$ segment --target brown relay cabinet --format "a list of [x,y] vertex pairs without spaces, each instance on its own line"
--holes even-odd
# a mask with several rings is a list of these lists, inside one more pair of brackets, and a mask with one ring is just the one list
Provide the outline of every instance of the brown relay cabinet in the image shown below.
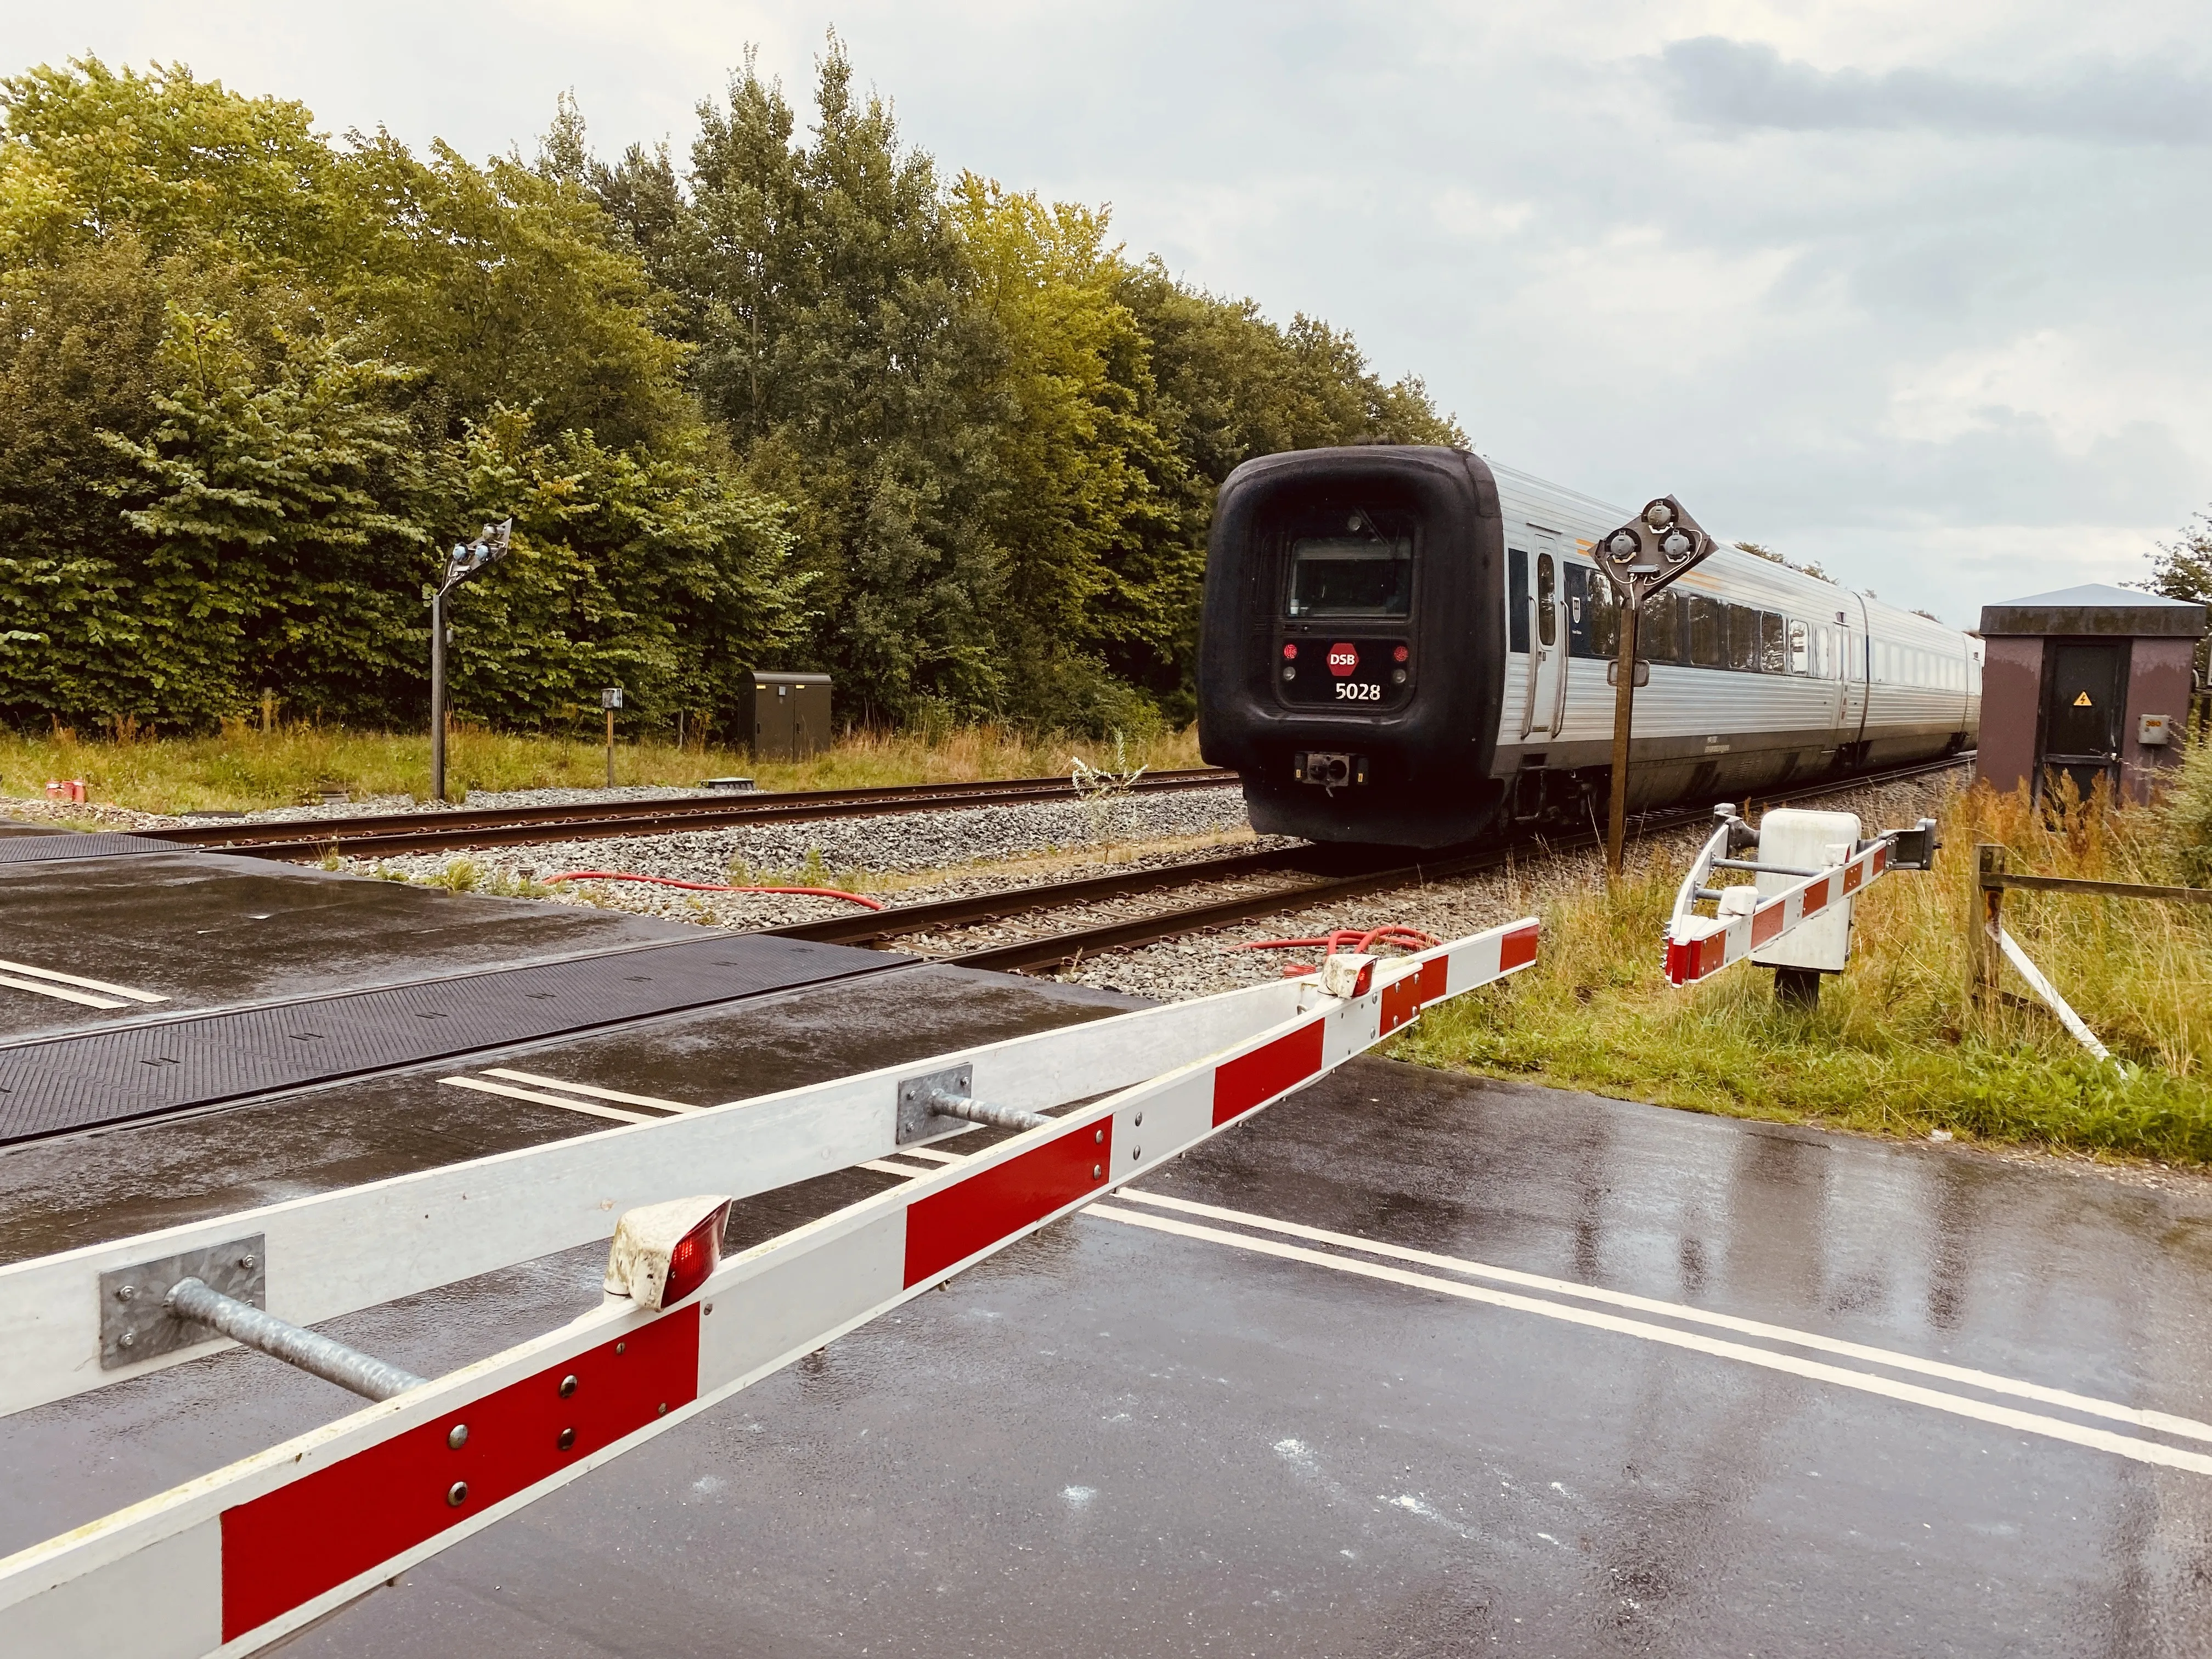
[[756,672],[750,675],[744,725],[754,759],[797,760],[809,757],[828,746],[831,737],[831,678],[827,673]]
[[2091,584],[1984,607],[1980,629],[1985,647],[1977,775],[2007,793],[2026,783],[2037,793],[2056,773],[2070,776],[2084,799],[2103,780],[2116,800],[2147,800],[2158,771],[2178,762],[2192,696],[2192,659],[2207,627],[2207,607],[2141,591]]

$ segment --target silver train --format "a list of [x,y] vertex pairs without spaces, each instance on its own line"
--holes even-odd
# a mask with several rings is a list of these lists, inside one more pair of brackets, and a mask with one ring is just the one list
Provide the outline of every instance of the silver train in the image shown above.
[[[1462,844],[1516,826],[1601,823],[1608,785],[1618,610],[1587,550],[1637,510],[1598,501],[1454,449],[1376,446],[1285,453],[1245,463],[1221,487],[1209,545],[1200,664],[1200,733],[1205,760],[1239,773],[1256,829],[1318,840],[1431,847]],[[1942,757],[1974,745],[1978,728],[1981,642],[1957,630],[1725,544],[1647,605],[1638,638],[1650,678],[1636,693],[1630,810],[1754,794],[1788,784]]]

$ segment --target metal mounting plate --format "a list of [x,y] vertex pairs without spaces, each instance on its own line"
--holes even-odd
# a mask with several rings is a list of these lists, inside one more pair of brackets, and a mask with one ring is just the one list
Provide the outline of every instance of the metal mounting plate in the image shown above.
[[899,1146],[969,1127],[963,1120],[932,1110],[927,1103],[937,1094],[971,1096],[973,1092],[973,1065],[965,1064],[902,1080],[898,1087],[896,1141]]
[[217,1244],[105,1272],[100,1280],[101,1366],[111,1370],[211,1340],[216,1334],[205,1326],[173,1316],[164,1304],[168,1292],[182,1279],[195,1277],[222,1293],[258,1308],[265,1307],[265,1237],[258,1233]]

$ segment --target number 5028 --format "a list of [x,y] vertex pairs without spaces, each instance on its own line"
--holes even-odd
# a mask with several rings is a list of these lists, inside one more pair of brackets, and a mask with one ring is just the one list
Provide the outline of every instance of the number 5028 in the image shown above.
[[1382,687],[1377,683],[1340,681],[1335,684],[1335,697],[1340,701],[1381,701]]

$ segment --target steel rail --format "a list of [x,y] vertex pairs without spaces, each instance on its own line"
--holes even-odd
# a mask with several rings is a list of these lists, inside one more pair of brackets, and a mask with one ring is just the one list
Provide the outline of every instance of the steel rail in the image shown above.
[[[1254,919],[1424,883],[1453,878],[1497,867],[1531,852],[1547,855],[1602,845],[1602,838],[1589,830],[1554,837],[1526,836],[1476,851],[1446,851],[1428,860],[1328,879],[1301,887],[1205,903],[970,951],[939,959],[951,965],[1006,971],[1060,965],[1087,957]],[[1812,783],[1765,795],[1760,804],[1767,807],[1908,780],[1971,764],[1973,751],[1928,763]],[[1638,837],[1707,823],[1711,809],[1685,808],[1642,814],[1630,820]],[[1016,908],[1009,901],[1025,894],[1035,909],[1079,902],[1048,885],[994,896],[1005,915]],[[882,939],[921,930],[899,924],[900,910],[889,909],[869,919],[883,925]],[[1176,867],[1190,872],[1184,885],[1213,878],[1202,864]],[[932,908],[918,905],[905,914],[913,915]]]
[[[1066,778],[1028,778],[835,790],[384,815],[253,823],[222,823],[139,832],[145,839],[278,860],[317,859],[333,850],[359,854],[399,854],[675,832],[766,823],[879,815],[1079,799]],[[1189,769],[1148,774],[1130,787],[1141,794],[1235,785],[1236,774],[1212,769]]]
[[989,893],[839,916],[763,930],[777,936],[824,943],[868,944],[1046,908],[1056,908],[1156,890],[1285,872],[1327,878],[1328,872],[1315,866],[1333,863],[1376,864],[1376,850],[1304,844],[1245,854],[1212,857],[1096,877],[1006,889]]

